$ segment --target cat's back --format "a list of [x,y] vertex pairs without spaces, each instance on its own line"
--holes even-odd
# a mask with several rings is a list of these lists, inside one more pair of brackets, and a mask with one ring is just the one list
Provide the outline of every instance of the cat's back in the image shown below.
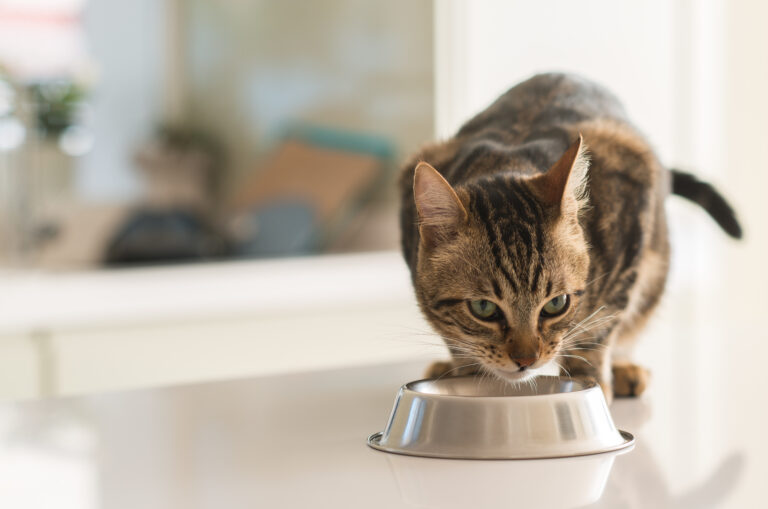
[[607,89],[589,80],[576,75],[561,73],[538,74],[516,85],[503,94],[486,109],[467,122],[460,130],[456,136],[470,138],[495,130],[510,134],[509,142],[516,141],[521,143],[536,139],[537,135],[553,128],[599,118],[608,118],[620,121],[626,121],[626,113],[618,99]]
[[[437,167],[451,184],[458,184],[501,171],[513,171],[524,174],[533,174],[545,171],[557,160],[580,133],[584,135],[587,144],[595,154],[610,151],[621,145],[629,145],[645,153],[648,145],[630,123],[622,105],[614,95],[602,86],[579,76],[560,73],[549,73],[537,75],[511,88],[489,106],[466,123],[452,140],[436,148],[446,158],[443,164]],[[611,142],[606,144],[605,132],[611,133]],[[423,155],[431,157],[435,151]]]
[[631,124],[620,101],[605,88],[579,76],[559,73],[537,75],[511,88],[489,106],[466,123],[452,139],[423,148],[404,168],[401,177],[403,248],[407,259],[414,261],[417,238],[416,213],[412,198],[413,170],[419,160],[427,161],[441,173],[452,186],[500,173],[536,174],[545,171],[553,165],[581,133],[588,148],[591,162],[588,176],[591,207],[582,217],[590,239],[600,244],[605,232],[610,232],[616,250],[620,249],[625,231],[632,231],[630,245],[638,245],[637,236],[655,236],[664,229],[651,226],[663,223],[660,204],[668,190],[667,176],[647,141]]

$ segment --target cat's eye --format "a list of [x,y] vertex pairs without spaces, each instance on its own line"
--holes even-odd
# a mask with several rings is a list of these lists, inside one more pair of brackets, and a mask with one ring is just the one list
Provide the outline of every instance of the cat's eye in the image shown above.
[[554,317],[563,314],[568,308],[570,300],[568,294],[563,294],[552,299],[545,304],[541,311],[541,315],[544,317]]
[[469,301],[469,309],[474,316],[482,320],[497,320],[500,316],[498,306],[494,303],[487,300],[481,299],[479,300],[473,300]]

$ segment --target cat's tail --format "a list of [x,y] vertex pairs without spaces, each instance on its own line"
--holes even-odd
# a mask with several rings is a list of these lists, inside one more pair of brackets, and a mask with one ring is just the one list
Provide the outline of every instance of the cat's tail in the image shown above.
[[738,239],[742,238],[742,229],[732,208],[725,199],[711,184],[698,180],[694,175],[675,169],[670,169],[672,180],[672,193],[690,200],[704,208],[725,232],[732,237]]

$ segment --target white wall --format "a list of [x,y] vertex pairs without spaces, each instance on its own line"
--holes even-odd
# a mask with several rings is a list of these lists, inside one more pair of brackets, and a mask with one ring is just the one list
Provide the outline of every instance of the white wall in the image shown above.
[[482,109],[509,87],[538,72],[557,71],[576,72],[603,84],[616,93],[626,105],[630,115],[666,158],[678,157],[675,146],[679,129],[678,101],[680,78],[676,70],[679,60],[675,4],[664,0],[628,3],[608,0],[591,0],[576,2],[567,0],[533,1],[484,0],[468,2],[460,1],[437,2],[438,19],[449,20],[438,28],[437,51],[452,43],[449,58],[459,68],[438,68],[438,84],[458,88],[457,92],[441,98],[438,109],[450,112],[439,120],[438,131],[443,136],[452,134],[463,121]]
[[[765,26],[768,15],[768,2],[729,1],[723,17],[727,38],[724,47],[726,66],[724,74],[726,105],[721,142],[726,150],[728,187],[737,198],[740,213],[746,227],[746,243],[729,248],[727,262],[717,269],[724,275],[721,289],[723,307],[713,309],[713,313],[742,317],[764,317],[768,308],[768,294],[765,290],[768,280],[768,229],[765,224],[768,211],[768,105],[768,33]],[[722,334],[722,356],[728,361],[742,367],[751,358],[765,358],[764,345],[768,344],[768,330],[749,326],[744,319],[736,319]],[[726,398],[739,408],[747,408],[757,405],[765,416],[764,398],[749,378],[757,376],[744,367],[719,376],[720,391],[712,395],[713,399]],[[736,435],[731,430],[738,430],[742,436],[754,436],[762,431],[760,411],[756,409],[756,418],[748,423],[727,413],[722,432],[724,436]],[[765,483],[759,473],[749,469],[741,481],[744,485]],[[731,507],[747,507],[751,502],[744,496],[727,501]]]

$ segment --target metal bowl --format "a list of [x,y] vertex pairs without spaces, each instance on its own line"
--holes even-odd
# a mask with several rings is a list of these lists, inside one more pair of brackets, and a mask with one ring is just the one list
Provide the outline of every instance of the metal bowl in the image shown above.
[[578,456],[620,450],[633,444],[634,436],[615,427],[600,388],[594,384],[589,385],[569,378],[544,376],[535,378],[532,382],[514,385],[499,379],[463,376],[415,381],[401,387],[385,430],[369,437],[368,444],[375,449],[393,453],[427,457],[473,459],[524,459]]

